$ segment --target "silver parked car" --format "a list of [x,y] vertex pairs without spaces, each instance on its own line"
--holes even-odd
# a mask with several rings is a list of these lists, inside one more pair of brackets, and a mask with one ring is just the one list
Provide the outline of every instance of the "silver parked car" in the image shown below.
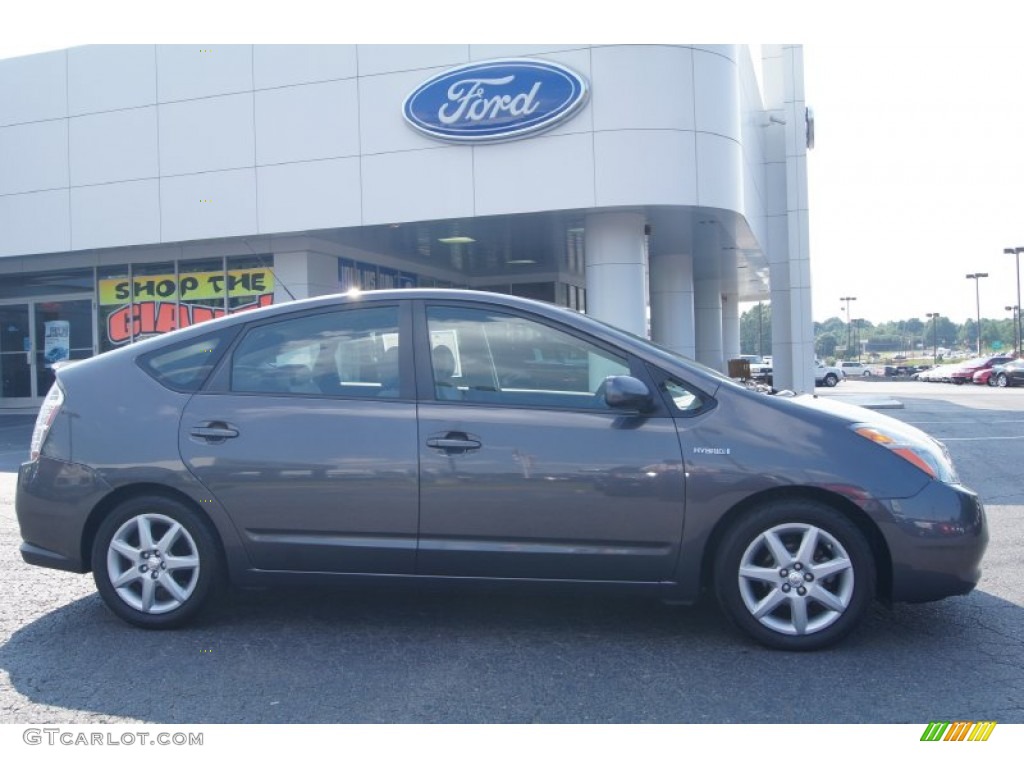
[[806,651],[834,643],[858,625],[872,600],[927,601],[968,592],[975,586],[988,535],[982,503],[960,484],[945,448],[923,432],[881,414],[808,396],[782,397],[752,391],[696,363],[569,310],[513,297],[468,291],[402,290],[311,299],[239,314],[164,335],[60,369],[38,417],[29,460],[20,470],[16,504],[26,562],[93,575],[100,595],[116,615],[143,628],[176,627],[194,618],[227,581],[239,586],[359,581],[534,583],[629,589],[686,604],[711,589],[733,623],[759,642],[778,648]]

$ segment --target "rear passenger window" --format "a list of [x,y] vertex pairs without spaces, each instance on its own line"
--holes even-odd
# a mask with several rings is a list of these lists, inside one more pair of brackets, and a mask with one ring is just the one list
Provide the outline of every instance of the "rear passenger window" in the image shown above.
[[397,307],[375,307],[312,315],[279,321],[250,329],[235,351],[231,363],[231,391],[245,393],[296,394],[352,397],[397,398],[399,394],[399,336]]
[[219,358],[222,350],[234,335],[235,329],[207,335],[149,353],[140,358],[139,363],[144,370],[161,384],[176,391],[194,392],[200,389]]

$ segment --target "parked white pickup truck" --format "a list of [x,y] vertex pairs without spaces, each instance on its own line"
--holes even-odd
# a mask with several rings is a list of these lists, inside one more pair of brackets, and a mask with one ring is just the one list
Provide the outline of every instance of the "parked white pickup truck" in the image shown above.
[[770,359],[765,359],[757,355],[739,355],[740,359],[747,360],[750,366],[750,372],[751,378],[760,380],[772,373],[772,368]]
[[845,374],[842,368],[834,366],[829,366],[819,361],[815,370],[815,385],[823,385],[827,387],[834,387],[841,381],[845,379]]

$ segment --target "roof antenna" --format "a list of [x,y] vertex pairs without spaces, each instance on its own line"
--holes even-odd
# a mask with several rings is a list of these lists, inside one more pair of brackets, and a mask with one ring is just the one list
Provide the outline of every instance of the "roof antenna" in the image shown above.
[[276,273],[273,267],[263,262],[263,254],[256,252],[246,238],[242,240],[252,255],[256,256],[259,261],[261,266],[271,272],[275,279],[275,284],[281,286],[288,295],[291,301],[295,301],[296,299],[294,295],[283,281],[279,277]]

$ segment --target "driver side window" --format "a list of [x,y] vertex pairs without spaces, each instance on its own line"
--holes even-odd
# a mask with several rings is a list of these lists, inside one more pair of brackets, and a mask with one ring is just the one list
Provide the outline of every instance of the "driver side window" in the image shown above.
[[630,374],[628,360],[586,341],[541,322],[514,315],[480,309],[434,306],[427,309],[435,392],[436,399],[490,403],[514,406],[607,409],[601,390],[605,377]]

